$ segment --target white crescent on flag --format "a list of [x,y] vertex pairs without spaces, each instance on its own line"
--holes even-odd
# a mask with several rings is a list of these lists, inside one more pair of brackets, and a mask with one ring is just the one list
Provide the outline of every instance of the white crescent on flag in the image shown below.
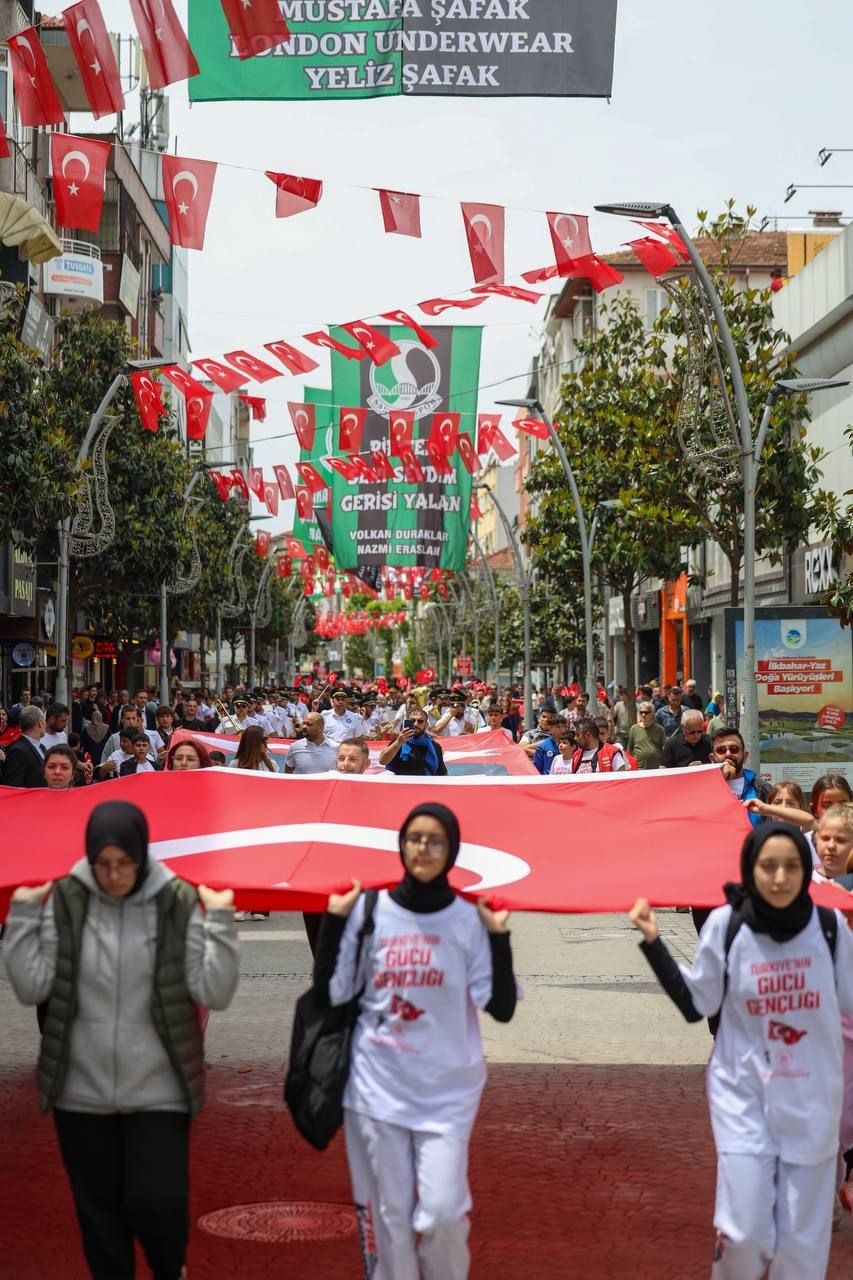
[[[569,215],[561,214],[554,220],[554,229],[563,246],[568,250],[579,233],[580,228],[577,219]],[[560,230],[560,223],[565,223],[570,224],[571,229],[567,232]]]
[[479,225],[483,225],[486,229],[484,237],[480,237],[477,232],[477,238],[487,241],[491,239],[493,231],[490,219],[484,214],[477,214],[470,219],[470,226],[472,230]]
[[83,182],[88,181],[90,174],[90,163],[88,157],[82,152],[78,150],[72,150],[67,152],[63,159],[61,168],[63,177],[67,176],[67,168],[70,162],[75,161],[79,162],[83,167]]
[[198,180],[193,172],[186,170],[181,170],[175,176],[172,182],[172,192],[176,196],[178,184],[183,181],[189,182],[193,190],[193,194],[191,198],[194,202],[198,195]]

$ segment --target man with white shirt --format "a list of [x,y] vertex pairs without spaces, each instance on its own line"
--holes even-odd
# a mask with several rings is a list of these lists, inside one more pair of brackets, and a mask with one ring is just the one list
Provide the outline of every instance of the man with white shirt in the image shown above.
[[165,753],[165,745],[159,733],[155,730],[149,730],[142,727],[137,707],[132,704],[126,704],[121,711],[121,725],[119,731],[113,734],[108,738],[101,757],[103,763],[112,753],[120,749],[120,735],[123,730],[137,730],[142,729],[149,741],[150,747],[149,756],[153,764],[161,753]]
[[336,769],[338,744],[326,737],[323,716],[318,712],[311,712],[304,721],[305,737],[297,740],[291,745],[285,760],[285,772],[303,774],[328,772]]
[[239,693],[234,696],[232,703],[233,710],[226,719],[222,720],[216,728],[215,733],[223,735],[233,735],[242,733],[244,729],[258,722],[249,714],[249,699],[245,694]]
[[41,742],[42,751],[46,753],[50,748],[56,745],[68,745],[67,725],[69,714],[68,707],[60,703],[54,703],[48,707],[45,713],[45,733]]
[[332,709],[322,713],[326,738],[337,744],[347,739],[366,736],[366,730],[362,717],[357,713],[347,709],[348,695],[344,690],[336,689],[332,695]]
[[29,705],[21,708],[18,723],[21,730],[21,736],[7,749],[3,781],[6,786],[31,788],[45,786],[44,771],[44,755],[41,744],[45,731],[45,716],[39,708]]
[[467,707],[465,697],[458,694],[452,697],[450,710],[434,725],[432,732],[439,736],[451,737],[481,731],[485,726],[477,709]]

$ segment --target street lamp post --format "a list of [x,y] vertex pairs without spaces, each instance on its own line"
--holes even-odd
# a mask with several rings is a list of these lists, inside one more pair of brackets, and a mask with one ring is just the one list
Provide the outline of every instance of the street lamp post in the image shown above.
[[[161,583],[160,594],[160,705],[169,705],[169,662],[170,646],[168,638],[168,594],[184,594],[193,589],[201,576],[202,565],[193,527],[190,525],[192,545],[190,566],[186,572],[179,571],[178,576],[170,587],[164,579]],[[182,520],[187,521],[192,499],[192,492],[200,477],[204,475],[207,469],[206,464],[201,464],[191,477],[183,494],[183,507]]]
[[[255,647],[257,627],[262,596],[269,582],[272,566],[272,560],[268,559],[260,578],[250,614],[250,645],[248,683],[250,687],[254,687],[255,677],[256,655]],[[261,626],[266,626],[271,615],[271,600],[267,599],[260,618]]]
[[494,612],[494,647],[495,683],[499,683],[500,657],[500,609],[495,580],[494,573],[485,555],[474,528],[472,524],[471,534],[476,550],[482,563],[489,586]]
[[533,723],[530,617],[530,572],[524,565],[520,547],[514,530],[505,510],[489,484],[482,482],[473,487],[487,491],[494,504],[511,548],[515,565],[522,609],[524,662],[524,695],[525,721],[529,728]]

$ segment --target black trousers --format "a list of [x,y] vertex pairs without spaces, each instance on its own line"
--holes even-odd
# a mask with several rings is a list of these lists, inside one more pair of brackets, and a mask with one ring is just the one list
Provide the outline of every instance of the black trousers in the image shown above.
[[54,1115],[62,1158],[71,1183],[85,1254],[93,1280],[132,1280],[135,1275],[134,1238],[140,1241],[155,1280],[179,1280],[184,1266],[189,1232],[189,1146],[190,1117],[186,1114],[165,1112],[141,1112],[100,1116],[56,1109]]

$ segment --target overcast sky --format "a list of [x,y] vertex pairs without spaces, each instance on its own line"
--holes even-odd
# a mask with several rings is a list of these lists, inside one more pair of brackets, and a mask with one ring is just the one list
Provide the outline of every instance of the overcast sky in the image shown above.
[[[185,84],[170,89],[172,151],[220,162],[204,252],[190,253],[190,331],[194,357],[215,356],[238,347],[254,348],[281,337],[292,339],[321,325],[366,317],[471,285],[472,278],[458,202],[472,199],[511,206],[507,219],[507,274],[553,261],[543,209],[590,213],[595,202],[611,199],[669,199],[690,227],[699,207],[715,212],[730,195],[801,229],[809,223],[790,221],[814,208],[853,210],[853,191],[806,191],[784,205],[788,182],[853,182],[853,156],[838,155],[823,169],[815,160],[821,146],[853,147],[850,93],[853,4],[846,0],[663,0],[619,0],[613,101],[568,99],[394,98],[347,102],[244,102],[188,105]],[[524,394],[524,374],[536,349],[543,306],[492,300],[470,315],[484,326],[480,411],[490,410],[496,396]],[[301,381],[285,377],[250,390],[268,397],[268,421],[254,427],[255,461],[265,467],[297,457],[285,401],[300,398]],[[325,197],[317,210],[278,222],[274,216],[275,190],[261,172],[267,168],[324,179]],[[384,234],[375,193],[374,185],[432,195],[422,206],[422,240]],[[596,215],[591,223],[593,246],[604,253],[639,232],[628,223]],[[128,0],[100,0],[109,29],[133,33]],[[290,526],[292,504],[286,504],[274,528]],[[322,367],[306,381],[328,386]],[[177,0],[177,11],[186,20],[186,0]]]

